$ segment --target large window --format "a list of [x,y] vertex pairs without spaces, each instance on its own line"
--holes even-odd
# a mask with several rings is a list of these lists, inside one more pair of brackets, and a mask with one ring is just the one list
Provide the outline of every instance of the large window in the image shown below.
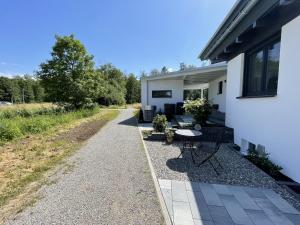
[[172,98],[172,90],[153,90],[152,93],[152,98]]
[[270,42],[266,43],[259,47],[253,50],[246,53],[245,64],[245,72],[244,83],[243,96],[252,96],[275,95],[277,94],[278,72],[279,68],[280,46],[280,39],[278,38]]
[[184,100],[195,100],[199,98],[201,98],[201,89],[192,89],[190,90],[184,90]]

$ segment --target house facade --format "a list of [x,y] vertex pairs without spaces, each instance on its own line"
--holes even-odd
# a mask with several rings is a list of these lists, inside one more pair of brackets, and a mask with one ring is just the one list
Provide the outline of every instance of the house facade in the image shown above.
[[239,0],[234,6],[200,55],[201,60],[209,60],[213,63],[223,61],[228,62],[226,88],[226,126],[234,129],[234,142],[241,147],[242,152],[246,153],[248,149],[259,147],[270,153],[270,159],[282,167],[282,172],[296,181],[300,183],[300,152],[299,145],[300,133],[299,129],[300,125],[299,113],[300,107],[300,90],[299,86],[300,80],[299,72],[300,58],[300,0],[266,0],[262,1],[252,0]]
[[217,105],[219,110],[224,113],[226,112],[226,75],[227,65],[224,63],[196,68],[152,76],[145,77],[141,79],[141,100],[143,109],[146,105],[156,106],[157,111],[161,111],[164,112],[164,104],[177,104],[178,102],[182,102],[187,99],[196,98],[206,98],[213,104]]

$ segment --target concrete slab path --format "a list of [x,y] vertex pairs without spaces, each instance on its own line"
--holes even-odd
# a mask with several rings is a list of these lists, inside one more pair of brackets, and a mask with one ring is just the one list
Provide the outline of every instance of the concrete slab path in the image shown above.
[[51,225],[74,225],[78,224],[91,225],[154,225],[163,224],[163,218],[161,214],[160,207],[151,175],[136,123],[133,112],[132,109],[122,110],[118,118],[107,124],[104,128],[88,141],[88,143],[69,160],[75,163],[75,167],[67,174],[61,173],[58,178],[58,182],[42,189],[43,198],[38,201],[33,207],[28,208],[6,224],[15,225],[36,225],[40,224]]

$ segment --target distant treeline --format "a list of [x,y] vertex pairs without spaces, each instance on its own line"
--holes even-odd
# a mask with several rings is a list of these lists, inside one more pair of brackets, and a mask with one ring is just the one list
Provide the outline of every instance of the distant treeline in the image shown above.
[[72,35],[61,37],[56,35],[56,42],[53,47],[51,54],[52,58],[41,64],[40,68],[34,76],[29,76],[10,78],[0,77],[0,101],[8,101],[13,103],[17,103],[44,102],[42,101],[64,104],[68,104],[78,108],[88,105],[94,104],[109,105],[122,105],[126,103],[132,104],[140,102],[140,80],[133,74],[126,74],[111,64],[106,64],[96,68],[91,54],[90,56],[82,43]]
[[40,102],[44,101],[45,96],[44,89],[38,80],[34,79],[30,76],[28,75],[23,76],[25,77],[13,77],[15,78],[0,77],[0,101],[6,101],[14,103],[23,103]]

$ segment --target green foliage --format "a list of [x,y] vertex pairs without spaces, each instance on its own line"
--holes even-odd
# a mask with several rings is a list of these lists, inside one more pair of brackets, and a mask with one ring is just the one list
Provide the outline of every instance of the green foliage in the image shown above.
[[203,125],[205,125],[209,115],[211,114],[212,108],[208,101],[205,99],[198,99],[194,100],[188,100],[184,102],[184,106],[182,107],[186,110],[184,111],[191,113],[193,116],[195,121],[200,124]]
[[94,96],[94,89],[98,84],[95,80],[94,66],[93,57],[88,54],[84,46],[80,41],[75,39],[73,35],[69,36],[56,36],[56,42],[52,49],[51,54],[52,58],[46,62],[40,65],[40,69],[37,74],[38,77],[45,88],[48,99],[55,102],[63,102],[72,104],[74,107],[78,108],[88,103],[91,103]]
[[8,77],[0,77],[0,101],[6,101],[14,103],[20,103],[24,101],[24,103],[37,102],[42,102],[44,99],[44,90],[43,88],[37,80],[28,75],[23,76],[25,77],[6,78]]
[[160,132],[164,132],[166,129],[168,125],[168,123],[167,119],[165,115],[161,115],[157,114],[154,118],[152,124],[153,122],[153,127],[155,131]]
[[12,140],[27,134],[33,134],[40,133],[49,129],[55,126],[71,122],[77,119],[86,118],[94,115],[99,112],[99,108],[97,106],[96,108],[84,109],[73,111],[66,111],[62,108],[47,109],[43,109],[34,111],[29,111],[23,110],[18,112],[14,114],[7,114],[6,117],[2,115],[0,119],[0,142],[4,142]]
[[173,138],[174,136],[174,132],[172,130],[168,129],[166,129],[165,132],[167,138]]
[[125,103],[126,88],[125,86],[126,84],[126,80],[124,74],[118,69],[112,65],[110,64],[105,64],[100,67],[97,71],[97,76],[99,76],[102,82],[102,87],[103,87],[99,95],[98,96],[98,103],[102,105],[124,105]]
[[276,177],[281,169],[283,168],[273,163],[269,158],[269,153],[263,152],[259,152],[255,150],[249,150],[247,155],[246,158],[257,166],[264,171],[273,177]]
[[140,98],[141,98],[140,94],[141,92],[141,88],[140,81],[132,74],[131,74],[127,77],[126,82],[126,103],[131,104],[140,102]]

